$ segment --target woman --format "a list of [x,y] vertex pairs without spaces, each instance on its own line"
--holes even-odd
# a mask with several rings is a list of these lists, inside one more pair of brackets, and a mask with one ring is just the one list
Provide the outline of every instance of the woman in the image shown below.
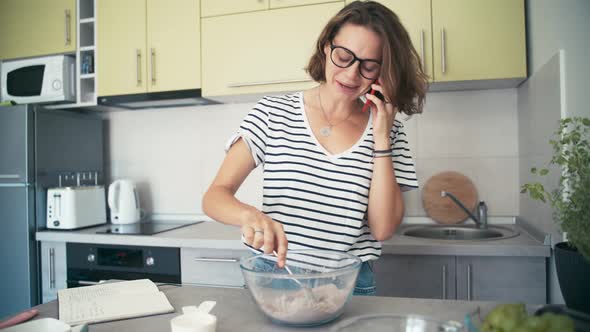
[[[406,31],[395,14],[379,3],[358,1],[345,6],[323,29],[307,69],[310,76],[320,85],[304,92],[262,98],[245,118],[236,134],[229,140],[226,157],[215,179],[204,196],[202,206],[207,215],[223,223],[241,226],[244,242],[254,250],[261,249],[267,254],[276,251],[280,268],[285,264],[287,249],[326,249],[349,252],[360,257],[363,262],[354,294],[373,294],[375,289],[370,261],[377,259],[381,252],[381,242],[392,236],[403,217],[402,189],[418,187],[415,172],[402,123],[394,120],[398,110],[408,115],[421,112],[428,79],[421,69],[419,58]],[[234,195],[249,173],[261,163],[264,168],[263,211],[236,200]],[[373,103],[369,112],[363,112],[362,96]],[[369,93],[371,89],[383,94],[384,101]]]

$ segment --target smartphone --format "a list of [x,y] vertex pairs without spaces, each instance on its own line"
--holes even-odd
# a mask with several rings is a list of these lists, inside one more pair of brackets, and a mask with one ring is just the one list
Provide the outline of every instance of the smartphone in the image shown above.
[[[381,100],[382,101],[386,100],[385,99],[381,92],[375,90],[371,88],[370,90],[370,94],[375,96]],[[362,112],[364,112],[368,110],[372,103],[369,99],[366,99],[362,109]],[[379,82],[375,80],[375,84],[379,84]]]

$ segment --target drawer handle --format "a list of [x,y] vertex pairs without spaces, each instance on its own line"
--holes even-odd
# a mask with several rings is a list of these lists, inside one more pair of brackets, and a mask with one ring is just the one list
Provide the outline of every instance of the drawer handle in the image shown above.
[[467,300],[470,301],[472,300],[472,269],[471,264],[468,264],[467,267]]
[[267,85],[277,84],[292,83],[306,82],[310,82],[313,80],[309,78],[305,78],[307,79],[296,79],[288,80],[266,81],[250,82],[238,83],[232,83],[227,85],[228,88],[233,88],[250,86]]
[[199,262],[211,262],[230,263],[235,263],[239,262],[239,259],[237,258],[215,258],[201,257],[198,257],[194,258],[194,261]]
[[446,280],[446,265],[442,265],[442,299],[447,299]]
[[49,248],[49,279],[50,289],[55,289],[56,284],[55,263],[55,249],[53,248]]

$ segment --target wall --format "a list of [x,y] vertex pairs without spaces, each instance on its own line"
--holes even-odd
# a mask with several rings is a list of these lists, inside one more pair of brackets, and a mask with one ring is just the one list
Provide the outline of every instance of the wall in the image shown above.
[[[530,176],[530,166],[544,166],[551,156],[551,148],[548,143],[549,137],[557,129],[557,119],[570,116],[590,116],[590,109],[587,105],[588,78],[590,73],[587,56],[590,52],[590,43],[587,35],[590,30],[590,1],[584,0],[527,0],[527,38],[529,78],[518,90],[519,138],[521,157],[519,169],[521,184],[539,179]],[[520,218],[543,232],[552,234],[552,244],[561,241],[561,235],[553,221],[552,212],[548,205],[532,201],[524,195],[520,199]],[[549,298],[550,303],[564,303],[555,274],[554,257],[550,257],[548,278]],[[557,185],[557,175],[553,174],[544,180],[544,184],[550,189]]]
[[[111,179],[130,178],[138,181],[142,207],[151,213],[182,214],[201,213],[200,198],[212,180],[224,156],[224,143],[234,131],[254,103],[242,103],[205,106],[195,108],[114,112],[107,114],[107,166]],[[518,165],[516,89],[460,92],[445,92],[429,93],[424,114],[411,118],[406,124],[421,186],[433,174],[446,170],[461,171],[472,179],[480,192],[480,197],[488,203],[490,216],[513,216],[518,214]],[[261,173],[258,169],[246,182],[238,193],[238,197],[259,207],[261,203]],[[424,216],[419,191],[406,192],[407,216]]]
[[590,51],[590,40],[587,35],[590,30],[590,0],[527,0],[527,40],[529,71],[529,76],[545,64],[561,49],[565,51],[566,65],[564,69],[565,99],[567,107],[564,111],[568,116],[590,116],[590,107],[588,107],[588,79],[590,75],[590,66],[588,62],[588,55]]

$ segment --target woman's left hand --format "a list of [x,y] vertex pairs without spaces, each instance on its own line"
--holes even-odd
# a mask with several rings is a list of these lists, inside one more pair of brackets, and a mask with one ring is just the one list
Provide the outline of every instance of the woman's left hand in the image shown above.
[[[383,101],[376,96],[369,93],[366,93],[366,98],[370,100],[373,104],[370,111],[373,112],[373,132],[376,145],[378,140],[387,140],[389,143],[389,137],[397,111],[398,111],[394,104],[387,100]],[[383,95],[384,95],[382,86],[377,84],[372,84],[371,87],[373,90],[378,91]],[[385,149],[389,149],[388,145]]]

